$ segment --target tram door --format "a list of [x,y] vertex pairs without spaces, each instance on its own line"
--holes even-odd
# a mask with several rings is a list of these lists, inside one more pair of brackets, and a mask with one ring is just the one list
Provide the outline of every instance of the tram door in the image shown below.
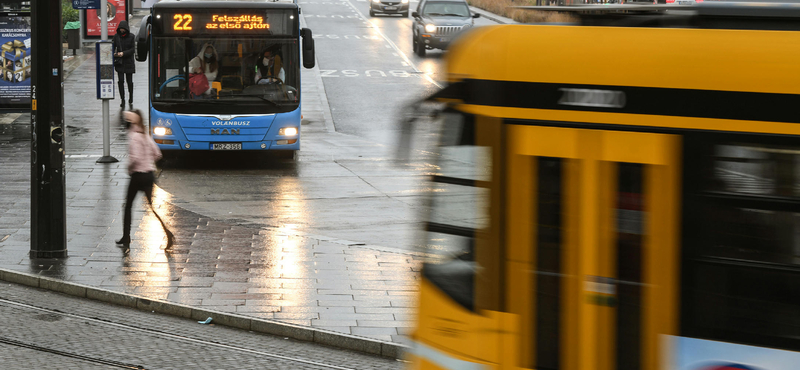
[[518,366],[531,369],[606,370],[659,369],[662,350],[659,345],[661,334],[677,334],[677,270],[679,181],[678,176],[680,138],[674,135],[633,132],[513,125],[507,125],[506,184],[507,283],[506,305],[510,311],[519,315],[522,328],[519,337]]

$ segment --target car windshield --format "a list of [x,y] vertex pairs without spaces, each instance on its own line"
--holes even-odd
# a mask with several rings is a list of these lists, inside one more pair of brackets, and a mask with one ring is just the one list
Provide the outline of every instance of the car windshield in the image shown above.
[[465,3],[449,2],[427,2],[423,10],[423,16],[443,16],[466,17],[470,16],[469,10]]
[[[295,110],[299,101],[299,66],[299,52],[296,40],[292,38],[251,38],[209,37],[205,38],[183,37],[160,37],[154,39],[154,70],[151,96],[153,103],[163,109],[177,113],[184,111],[211,110],[215,111],[233,109],[255,113],[273,113]],[[201,65],[208,82],[207,91],[198,93],[190,88],[189,80],[193,74],[200,71]],[[212,56],[204,59],[205,53]]]

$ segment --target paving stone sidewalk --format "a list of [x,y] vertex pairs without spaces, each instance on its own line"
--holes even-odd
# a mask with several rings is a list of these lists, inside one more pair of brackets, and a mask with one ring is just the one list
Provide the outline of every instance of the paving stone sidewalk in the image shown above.
[[[291,230],[212,219],[190,211],[181,206],[182,201],[158,188],[154,193],[156,211],[168,220],[177,240],[171,252],[164,252],[166,240],[157,220],[137,199],[133,222],[133,241],[128,252],[113,243],[121,234],[122,207],[128,178],[125,168],[126,138],[119,121],[119,100],[111,101],[111,155],[122,161],[112,164],[96,164],[96,159],[103,153],[101,103],[95,99],[95,66],[92,56],[73,71],[64,84],[65,99],[67,198],[67,245],[69,257],[62,260],[30,259],[30,116],[24,113],[10,123],[0,121],[0,227],[0,269],[31,273],[154,299],[319,328],[403,344],[412,326],[419,273],[419,258],[413,255],[317,236],[301,235]],[[317,69],[303,71],[303,90],[308,98],[304,105],[304,138],[305,142],[324,141],[328,132],[330,115]],[[146,108],[147,64],[138,62],[135,77],[134,107]]]

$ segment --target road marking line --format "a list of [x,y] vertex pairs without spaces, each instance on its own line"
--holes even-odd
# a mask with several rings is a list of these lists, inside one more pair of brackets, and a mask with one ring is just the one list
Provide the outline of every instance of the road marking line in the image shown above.
[[363,20],[364,18],[364,23],[368,23],[382,38],[384,38],[391,47],[395,49],[395,50],[414,71],[416,73],[420,73],[431,83],[439,88],[443,88],[443,86],[430,77],[430,75],[418,69],[415,64],[411,61],[405,53],[401,51],[397,45],[391,40],[380,30],[378,26],[368,21],[368,20],[355,6],[350,0],[347,0],[348,3]]

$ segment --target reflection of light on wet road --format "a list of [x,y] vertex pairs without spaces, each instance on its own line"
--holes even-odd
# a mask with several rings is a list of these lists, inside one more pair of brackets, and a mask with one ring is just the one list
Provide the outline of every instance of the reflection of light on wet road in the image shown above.
[[[134,235],[134,241],[131,245],[129,255],[125,258],[130,262],[146,262],[150,264],[145,270],[146,275],[130,276],[129,282],[133,285],[137,285],[146,288],[164,287],[164,290],[154,289],[142,289],[145,295],[151,298],[166,299],[169,290],[168,285],[173,278],[169,261],[163,250],[166,246],[166,235],[160,222],[152,212],[143,194],[141,192],[135,201],[139,207],[145,207],[145,213],[138,230]],[[153,192],[153,207],[165,223],[169,226],[169,202],[173,197],[156,185]]]
[[417,68],[424,73],[429,76],[434,75],[437,71],[437,69],[438,65],[436,60],[426,59],[425,59],[418,63]]
[[[275,185],[278,195],[268,206],[277,212],[277,217],[279,222],[277,230],[266,230],[261,233],[263,244],[254,243],[258,254],[270,267],[264,270],[263,276],[253,279],[266,285],[280,288],[281,296],[281,306],[294,306],[307,301],[306,295],[313,286],[314,280],[313,271],[308,268],[313,254],[303,238],[296,236],[302,226],[308,223],[308,208],[306,204],[299,178],[284,177],[279,179]],[[279,286],[274,282],[280,282]]]

